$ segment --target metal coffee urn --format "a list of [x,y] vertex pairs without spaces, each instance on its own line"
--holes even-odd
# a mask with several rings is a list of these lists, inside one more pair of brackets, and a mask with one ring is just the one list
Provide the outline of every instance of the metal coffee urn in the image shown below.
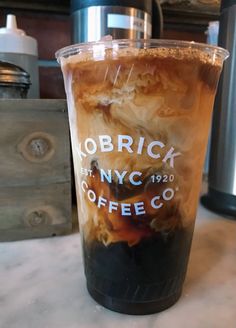
[[231,216],[236,218],[236,0],[223,0],[221,6],[220,26],[219,35],[219,45],[229,50],[230,56],[225,64],[221,78],[216,98],[214,111],[212,132],[210,158],[208,194],[202,197],[202,203],[208,208],[214,211]]
[[115,39],[138,39],[159,38],[161,35],[163,22],[160,4],[158,0],[119,0],[71,0],[71,11],[73,23],[73,43],[95,41],[100,40],[103,36],[110,35]]

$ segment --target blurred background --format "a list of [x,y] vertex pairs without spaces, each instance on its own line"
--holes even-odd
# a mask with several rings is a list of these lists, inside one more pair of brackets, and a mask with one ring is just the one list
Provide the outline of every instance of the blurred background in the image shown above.
[[[64,89],[61,71],[55,60],[55,51],[73,42],[73,20],[71,14],[71,4],[69,0],[60,0],[48,1],[44,0],[34,1],[24,1],[18,0],[16,1],[6,0],[0,2],[0,27],[5,26],[7,13],[16,15],[18,28],[24,30],[26,34],[36,39],[38,43],[39,73],[40,98],[51,98],[56,99],[65,97]],[[199,42],[207,42],[207,36],[206,32],[210,21],[216,21],[219,19],[220,5],[220,1],[216,0],[191,0],[187,1],[175,0],[160,0],[163,14],[163,31],[162,38],[187,40]],[[157,28],[160,23],[158,19],[153,18],[152,22],[153,28]]]

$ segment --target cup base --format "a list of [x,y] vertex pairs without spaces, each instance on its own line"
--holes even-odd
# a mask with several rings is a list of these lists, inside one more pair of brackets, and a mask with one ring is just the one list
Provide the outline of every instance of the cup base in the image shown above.
[[89,293],[94,300],[101,305],[113,311],[125,314],[134,315],[145,315],[157,313],[162,311],[170,307],[176,303],[180,297],[182,292],[182,289],[170,296],[157,301],[143,302],[131,302],[123,301],[104,295],[88,284],[87,283],[87,288]]

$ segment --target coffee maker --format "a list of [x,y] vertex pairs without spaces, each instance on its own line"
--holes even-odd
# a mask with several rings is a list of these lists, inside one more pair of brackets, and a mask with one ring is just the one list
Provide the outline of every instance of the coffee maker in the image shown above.
[[210,157],[208,193],[202,197],[202,203],[208,208],[220,213],[228,215],[236,218],[236,0],[223,0],[221,4],[221,9],[219,35],[219,45],[229,50],[230,56],[226,62],[222,73],[216,98],[213,119],[211,142]]
[[139,39],[160,38],[163,27],[163,20],[161,7],[158,0],[120,0],[119,2],[116,0],[71,0],[71,11],[73,23],[73,43],[96,41],[109,34],[114,39]]

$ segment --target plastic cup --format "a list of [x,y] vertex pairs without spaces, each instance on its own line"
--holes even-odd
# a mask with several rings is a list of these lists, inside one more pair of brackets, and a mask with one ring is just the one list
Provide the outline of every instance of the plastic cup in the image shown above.
[[215,93],[223,62],[228,57],[228,52],[221,48],[191,42],[156,40],[118,40],[74,45],[59,50],[56,55],[62,68],[67,96],[76,185],[80,228],[83,247],[84,265],[88,291],[97,302],[114,311],[131,314],[145,314],[159,312],[173,305],[180,297],[187,268],[198,202],[206,146]]

